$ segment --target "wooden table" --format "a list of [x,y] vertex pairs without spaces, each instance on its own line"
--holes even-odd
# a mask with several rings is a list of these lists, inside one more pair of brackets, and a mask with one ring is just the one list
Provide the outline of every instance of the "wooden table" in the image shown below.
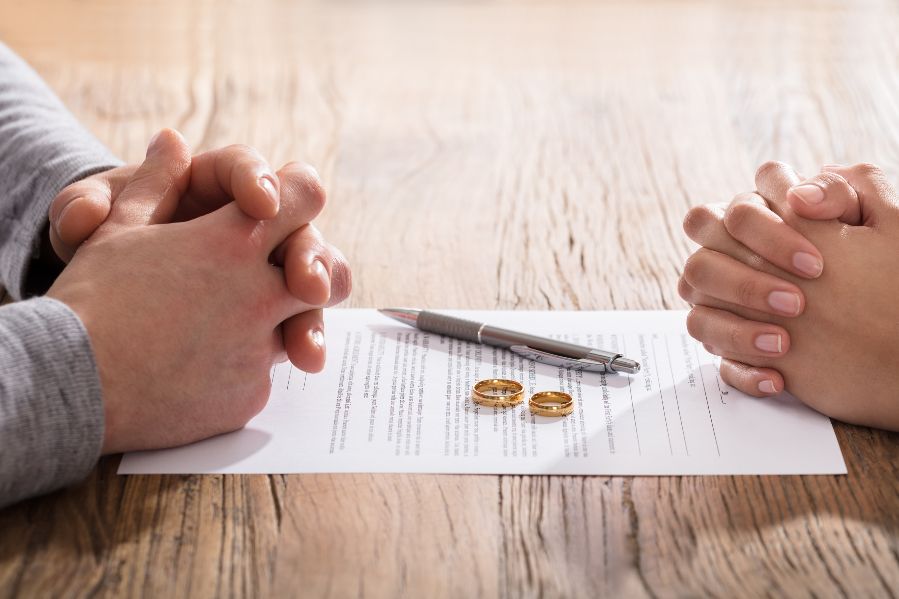
[[[751,187],[755,166],[776,157],[810,169],[824,162],[872,160],[899,175],[899,11],[895,3],[657,1],[592,3],[569,0],[522,2],[167,2],[62,1],[27,3],[0,0],[0,36],[36,67],[84,123],[121,156],[136,161],[156,128],[175,125],[200,150],[237,141],[255,145],[275,163],[298,158],[317,164],[330,191],[330,203],[319,225],[353,263],[356,287],[348,306],[423,305],[435,307],[546,309],[681,309],[674,282],[690,249],[680,222],[689,205],[724,199]],[[895,596],[899,589],[899,436],[837,424],[850,475],[795,477],[575,477],[400,475],[204,476],[115,476],[118,458],[105,459],[82,485],[0,511],[0,597],[135,596],[533,597],[538,596]]]

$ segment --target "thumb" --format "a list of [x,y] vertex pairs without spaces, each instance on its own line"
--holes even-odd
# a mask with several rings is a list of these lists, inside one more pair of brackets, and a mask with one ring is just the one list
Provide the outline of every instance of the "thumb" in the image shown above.
[[189,186],[191,158],[190,150],[185,140],[177,131],[170,129],[163,129],[153,137],[148,147],[146,158],[112,205],[108,218],[102,229],[137,226],[170,222],[180,199]]
[[813,220],[824,220],[837,219],[845,224],[858,226],[861,222],[860,200],[856,191],[845,178],[834,172],[824,171],[819,174],[803,181],[788,190],[787,198],[791,208],[801,217]]
[[112,202],[112,193],[105,180],[95,179],[86,179],[64,189],[52,202],[49,211],[50,228],[49,233],[51,244],[57,255],[66,263],[70,261],[76,250],[107,218]]
[[138,166],[126,165],[98,173],[71,184],[61,191],[52,201],[48,212],[50,224],[49,232],[51,244],[59,257],[65,262],[69,262],[75,252],[103,223],[108,217],[111,206],[136,171]]
[[874,164],[862,163],[851,166],[829,165],[823,167],[824,173],[833,173],[843,178],[854,190],[858,197],[859,209],[859,217],[855,225],[874,226],[877,222],[895,213],[899,207],[899,196],[881,169]]

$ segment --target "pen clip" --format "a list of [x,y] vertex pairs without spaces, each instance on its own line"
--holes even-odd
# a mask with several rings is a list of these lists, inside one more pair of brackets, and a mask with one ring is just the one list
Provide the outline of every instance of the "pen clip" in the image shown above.
[[606,373],[611,371],[607,365],[597,361],[571,358],[539,350],[523,345],[514,345],[509,347],[510,351],[527,359],[535,362],[548,364],[561,367],[570,368],[574,370],[584,370],[593,372]]

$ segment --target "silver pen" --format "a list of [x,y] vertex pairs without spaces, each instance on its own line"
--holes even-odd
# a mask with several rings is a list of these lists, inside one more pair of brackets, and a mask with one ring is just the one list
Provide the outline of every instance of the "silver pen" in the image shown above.
[[384,315],[420,330],[473,342],[505,348],[532,361],[581,370],[604,373],[609,372],[623,372],[633,374],[640,370],[640,364],[618,353],[602,350],[514,331],[447,315],[423,310],[403,308],[388,308],[378,310]]

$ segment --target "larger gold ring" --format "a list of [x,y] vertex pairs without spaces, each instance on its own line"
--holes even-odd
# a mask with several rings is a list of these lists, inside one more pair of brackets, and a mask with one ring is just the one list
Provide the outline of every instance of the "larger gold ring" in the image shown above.
[[474,386],[472,392],[472,399],[475,403],[489,407],[510,407],[518,404],[523,401],[524,393],[524,389],[521,383],[513,380],[503,379],[485,379],[477,382]]
[[574,405],[573,398],[569,394],[559,391],[543,391],[534,394],[529,401],[529,407],[531,412],[537,415],[555,417],[567,416],[573,412]]

